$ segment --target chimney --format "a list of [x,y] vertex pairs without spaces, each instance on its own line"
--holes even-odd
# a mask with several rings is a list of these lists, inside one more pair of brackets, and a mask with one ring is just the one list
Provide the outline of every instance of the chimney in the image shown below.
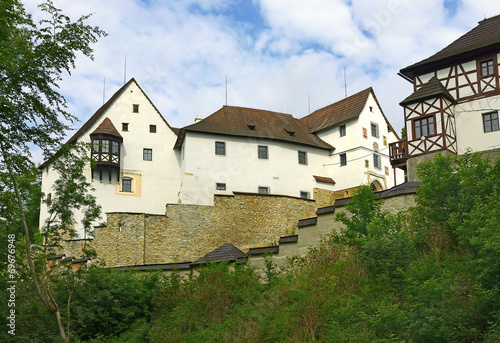
[[195,120],[195,123],[201,122],[200,121],[204,119],[199,115],[198,114],[195,118],[194,122]]

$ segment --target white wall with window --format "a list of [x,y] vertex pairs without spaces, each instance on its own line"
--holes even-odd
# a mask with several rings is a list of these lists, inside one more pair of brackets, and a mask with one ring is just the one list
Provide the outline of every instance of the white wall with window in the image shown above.
[[[192,204],[213,205],[213,194],[230,194],[234,191],[253,193],[265,193],[265,188],[272,194],[278,194],[299,197],[302,191],[306,191],[312,194],[314,188],[319,186],[312,175],[326,176],[326,170],[323,164],[330,159],[330,151],[289,143],[272,140],[262,140],[245,137],[226,136],[211,134],[191,132],[187,132],[182,148],[184,155],[181,165],[181,188],[179,196],[180,201],[185,204]],[[226,185],[225,191],[217,186],[222,182]],[[321,187],[333,190],[333,185],[321,185]],[[224,143],[224,154],[222,154],[222,147],[220,143]]]
[[[110,119],[116,129],[124,139],[120,145],[120,180],[116,179],[115,175],[109,180],[107,169],[103,168],[103,177],[101,182],[96,171],[92,182],[90,166],[85,170],[85,174],[92,183],[98,203],[102,206],[102,217],[96,225],[104,221],[106,212],[141,212],[153,214],[165,214],[165,203],[177,203],[177,194],[180,187],[179,162],[179,152],[172,148],[176,140],[176,136],[135,82],[129,82],[114,101],[90,127],[78,137],[78,141],[90,143],[90,133],[94,132],[106,117]],[[50,194],[52,186],[57,178],[56,174],[49,165],[48,173],[44,171],[42,178],[42,191]],[[103,140],[93,147],[103,152],[110,151],[114,153],[117,147]],[[45,204],[42,204],[40,218],[42,224],[47,216]],[[84,236],[80,226],[75,227],[80,237]],[[76,213],[77,221],[82,214]]]

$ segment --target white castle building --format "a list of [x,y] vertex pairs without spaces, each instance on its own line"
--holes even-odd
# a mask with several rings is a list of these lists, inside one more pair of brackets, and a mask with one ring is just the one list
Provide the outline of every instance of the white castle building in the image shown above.
[[[236,192],[276,194],[293,197],[313,199],[317,190],[338,191],[368,184],[377,190],[383,190],[404,181],[404,171],[390,167],[388,144],[400,140],[383,113],[372,87],[314,112],[304,118],[296,119],[292,115],[248,108],[225,106],[203,119],[198,116],[194,124],[176,130],[170,126],[135,80],[131,80],[124,85],[71,137],[67,143],[85,142],[92,143],[92,154],[97,166],[94,170],[89,165],[85,173],[96,189],[95,194],[104,213],[119,212],[165,214],[166,204],[213,205],[214,194],[230,194]],[[42,166],[42,192],[49,197],[57,176],[48,160]],[[40,221],[41,227],[48,215],[46,205],[42,203]],[[77,226],[77,233],[83,238],[83,231]]]

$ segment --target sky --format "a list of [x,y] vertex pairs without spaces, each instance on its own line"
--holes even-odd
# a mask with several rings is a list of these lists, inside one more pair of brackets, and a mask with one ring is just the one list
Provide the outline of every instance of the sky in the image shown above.
[[[397,75],[399,70],[434,54],[477,25],[477,21],[500,14],[500,1],[494,0],[165,0],[53,0],[56,7],[75,20],[81,15],[93,13],[88,22],[106,31],[108,35],[94,45],[94,61],[78,56],[75,70],[60,83],[60,90],[67,100],[70,112],[81,120],[73,125],[78,128],[131,77],[135,79],[171,126],[180,127],[192,124],[197,114],[205,118],[226,104],[291,114],[300,119],[313,111],[342,99],[372,86],[386,116],[398,133],[404,125],[402,108],[398,103],[412,93],[412,84]],[[21,0],[36,21],[46,18],[37,8],[38,0]],[[60,138],[65,142],[72,132],[68,132],[68,136]]]

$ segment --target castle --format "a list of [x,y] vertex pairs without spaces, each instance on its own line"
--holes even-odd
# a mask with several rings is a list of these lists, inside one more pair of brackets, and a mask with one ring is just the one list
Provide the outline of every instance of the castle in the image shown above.
[[[500,143],[498,112],[500,105],[499,76],[500,52],[500,15],[481,21],[479,25],[436,54],[401,70],[400,76],[414,84],[414,92],[400,103],[404,109],[406,136],[400,140],[385,117],[373,90],[369,88],[299,119],[287,114],[226,105],[211,115],[179,130],[171,128],[133,78],[123,86],[84,124],[68,142],[93,142],[92,157],[98,162],[95,170],[89,167],[86,172],[95,185],[97,198],[106,214],[107,224],[96,227],[92,244],[100,257],[111,266],[168,266],[181,261],[188,267],[206,255],[224,256],[228,259],[277,250],[284,244],[302,246],[301,239],[315,245],[323,229],[313,239],[307,235],[320,227],[331,229],[335,226],[332,215],[324,215],[340,209],[352,190],[362,184],[370,184],[383,199],[405,197],[398,206],[410,206],[417,182],[414,165],[438,153],[461,154],[468,150],[495,152]],[[41,165],[43,172],[42,191],[48,195],[57,175],[51,171],[50,162]],[[75,256],[82,240],[67,240],[65,256]],[[410,183],[403,183],[403,171],[407,172]],[[42,204],[41,223],[46,214]]]

